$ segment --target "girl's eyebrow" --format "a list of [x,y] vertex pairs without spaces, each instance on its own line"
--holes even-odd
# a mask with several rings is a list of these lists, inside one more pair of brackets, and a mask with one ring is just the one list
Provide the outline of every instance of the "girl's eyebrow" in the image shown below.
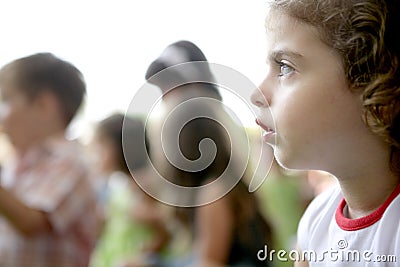
[[290,58],[297,59],[304,57],[300,54],[296,52],[288,50],[278,50],[276,51],[272,51],[272,53],[268,56],[269,60],[274,61],[274,60],[278,60],[282,59],[282,57],[286,56]]

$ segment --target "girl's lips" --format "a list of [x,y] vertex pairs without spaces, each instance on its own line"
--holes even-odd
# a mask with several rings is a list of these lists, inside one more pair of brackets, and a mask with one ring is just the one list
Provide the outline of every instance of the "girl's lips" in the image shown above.
[[260,126],[262,129],[268,133],[274,133],[275,131],[271,128],[262,123],[259,119],[256,119],[256,124]]
[[264,124],[258,119],[256,119],[256,124],[258,125],[264,130],[263,137],[264,142],[269,143],[270,143],[270,138],[273,136],[275,136],[275,131]]

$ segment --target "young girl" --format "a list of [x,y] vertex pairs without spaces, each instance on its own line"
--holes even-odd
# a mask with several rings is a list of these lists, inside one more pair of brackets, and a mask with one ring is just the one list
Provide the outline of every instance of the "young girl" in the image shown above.
[[[267,35],[268,67],[265,80],[251,98],[261,111],[257,121],[264,130],[263,140],[274,147],[275,156],[282,166],[293,169],[313,169],[327,171],[335,175],[339,183],[337,187],[315,199],[303,216],[298,229],[299,258],[305,257],[305,261],[299,261],[297,266],[341,266],[345,265],[376,266],[377,262],[385,262],[386,266],[394,266],[400,259],[400,189],[399,180],[400,164],[399,160],[400,150],[400,72],[399,68],[400,42],[397,31],[400,24],[399,1],[369,0],[319,0],[278,0],[272,2],[266,24]],[[270,119],[269,112],[273,115],[275,122]]]
[[[159,256],[169,241],[169,235],[163,220],[160,204],[147,195],[140,189],[131,176],[131,172],[144,179],[149,177],[148,169],[149,165],[147,149],[143,144],[143,140],[148,140],[145,136],[145,125],[141,119],[117,113],[106,118],[99,123],[95,131],[94,145],[98,158],[98,165],[102,174],[108,177],[105,184],[98,190],[100,199],[106,207],[107,219],[102,236],[98,244],[90,266],[94,267],[111,266],[128,266],[128,262],[149,262],[153,256]],[[129,137],[125,141],[123,151],[122,140],[122,126]]]

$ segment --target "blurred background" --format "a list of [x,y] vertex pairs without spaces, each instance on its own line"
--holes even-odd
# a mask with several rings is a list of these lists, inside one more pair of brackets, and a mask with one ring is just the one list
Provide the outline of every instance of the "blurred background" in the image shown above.
[[[78,67],[83,73],[86,79],[88,92],[86,106],[79,117],[72,126],[71,135],[75,137],[81,136],[87,123],[99,120],[114,111],[125,111],[135,93],[144,83],[144,74],[149,63],[156,58],[167,45],[181,39],[187,39],[197,44],[206,54],[210,62],[226,65],[242,73],[257,84],[261,81],[265,67],[264,44],[264,27],[265,1],[223,0],[214,1],[210,0],[198,1],[171,0],[167,1],[156,0],[140,1],[52,1],[48,0],[30,1],[2,1],[0,10],[1,36],[0,66],[14,59],[34,53],[47,51],[67,60]],[[254,119],[241,116],[245,123],[254,126]],[[235,99],[226,97],[227,105],[234,105]]]
[[[263,79],[265,68],[264,33],[265,1],[225,0],[213,0],[191,1],[186,0],[106,1],[80,1],[76,0],[62,1],[38,0],[39,1],[4,0],[0,5],[1,42],[0,59],[0,67],[14,59],[39,52],[51,52],[77,66],[83,72],[87,85],[87,96],[85,105],[69,129],[69,139],[79,139],[87,144],[92,126],[105,117],[115,112],[125,112],[135,93],[145,82],[144,76],[149,63],[155,59],[168,44],[184,39],[194,42],[202,49],[210,62],[226,65],[244,74],[256,85]],[[273,225],[277,241],[276,249],[294,249],[296,229],[299,219],[307,204],[316,193],[312,190],[320,185],[314,184],[309,188],[310,173],[287,171],[274,164],[268,178],[257,192],[262,200],[262,207]],[[224,104],[233,109],[252,137],[253,146],[260,145],[259,132],[254,122],[254,118],[239,99],[223,93]],[[9,147],[5,138],[0,135],[0,162],[9,152]],[[108,255],[99,251],[94,262],[107,262]],[[278,262],[275,266],[292,266],[291,262]],[[117,231],[120,224],[116,223],[109,232]],[[241,96],[248,100],[251,93],[251,88],[246,96]],[[272,157],[270,152],[267,156]]]

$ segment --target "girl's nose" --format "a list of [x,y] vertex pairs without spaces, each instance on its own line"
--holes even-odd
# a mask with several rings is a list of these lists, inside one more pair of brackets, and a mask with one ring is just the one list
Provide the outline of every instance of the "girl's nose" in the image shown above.
[[251,98],[251,102],[256,106],[260,108],[264,107],[266,102],[265,99],[262,94],[259,88],[258,88],[252,93]]
[[271,100],[270,96],[267,92],[266,84],[266,80],[264,80],[262,84],[255,90],[254,91],[251,96],[251,102],[256,106],[260,108],[265,108],[270,106],[271,104]]

